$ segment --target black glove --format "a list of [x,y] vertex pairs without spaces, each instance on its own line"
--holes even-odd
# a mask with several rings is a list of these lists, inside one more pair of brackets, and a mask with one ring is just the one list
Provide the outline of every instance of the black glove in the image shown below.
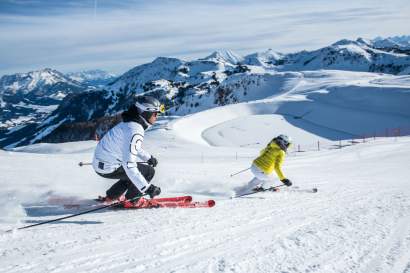
[[281,180],[282,183],[288,187],[292,185],[292,182],[288,179],[284,178],[286,179]]
[[151,185],[147,190],[145,193],[149,195],[151,199],[152,198],[156,196],[160,195],[161,191],[161,188],[156,186],[152,184]]
[[151,156],[151,158],[146,162],[153,167],[156,167],[158,163],[158,161],[155,157]]

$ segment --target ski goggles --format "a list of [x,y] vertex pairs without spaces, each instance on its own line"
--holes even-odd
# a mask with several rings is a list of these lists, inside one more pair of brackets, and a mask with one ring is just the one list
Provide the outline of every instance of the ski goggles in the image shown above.
[[137,107],[138,107],[144,111],[155,113],[165,113],[165,105],[163,104],[161,104],[157,106],[152,107],[143,105],[144,104],[139,104],[138,102],[136,103]]
[[146,109],[146,111],[150,112],[165,113],[165,105],[163,104],[159,105],[161,106],[155,107],[148,107],[144,108]]

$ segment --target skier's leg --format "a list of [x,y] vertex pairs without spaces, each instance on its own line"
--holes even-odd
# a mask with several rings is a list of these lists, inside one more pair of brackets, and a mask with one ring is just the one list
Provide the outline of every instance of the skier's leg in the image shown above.
[[252,192],[255,188],[262,186],[265,181],[269,181],[271,179],[269,175],[267,175],[261,170],[256,166],[252,164],[251,169],[252,174],[253,172],[254,177],[253,179],[249,181],[246,185],[234,189],[236,196]]
[[119,180],[109,188],[106,192],[106,197],[112,199],[116,199],[120,197],[127,189],[127,180]]
[[129,180],[128,180],[126,184],[127,187],[126,190],[125,198],[129,200],[139,196],[142,196],[142,194],[133,183]]
[[256,177],[255,177],[252,179],[246,184],[242,186],[238,187],[234,189],[235,195],[237,196],[252,192],[254,188],[258,187],[263,181],[260,180]]
[[251,171],[255,177],[256,178],[259,180],[259,184],[254,187],[263,186],[264,186],[265,183],[268,182],[272,180],[272,176],[270,175],[265,174],[263,171],[253,164],[251,167]]
[[[155,172],[155,169],[151,166],[143,164],[138,164],[138,169],[147,181],[148,182],[150,182],[154,176]],[[142,194],[132,182],[128,179],[127,184],[127,189],[126,196],[125,194],[126,199],[130,199],[134,198],[138,196],[142,196]]]
[[120,179],[110,187],[106,192],[106,197],[110,199],[116,199],[120,197],[127,189],[128,188],[127,184],[128,178],[123,168],[121,166],[120,168],[116,170],[112,173],[107,174],[103,174],[97,173],[101,176],[105,178],[112,179]]
[[262,186],[260,185],[264,182],[262,181],[256,177],[255,177],[250,181],[248,182],[247,187],[251,190],[252,190],[260,186]]
[[[128,177],[124,169],[121,167],[112,173],[108,174],[98,174],[105,178],[112,179],[120,179],[106,191],[106,196],[111,199],[116,199],[120,197],[126,190],[127,192],[125,196],[127,199],[134,198],[142,194],[132,182]],[[154,176],[155,172],[154,168],[151,166],[143,164],[138,164],[138,169],[147,181],[150,182]]]
[[138,164],[138,169],[140,172],[149,183],[153,178],[155,174],[155,170],[152,166],[144,164]]

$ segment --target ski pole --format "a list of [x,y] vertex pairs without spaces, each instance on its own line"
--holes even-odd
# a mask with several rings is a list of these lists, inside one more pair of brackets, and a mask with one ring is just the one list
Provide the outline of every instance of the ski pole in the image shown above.
[[[90,162],[79,162],[78,164],[80,167],[88,165],[92,165],[92,163]],[[140,162],[135,162],[138,163],[149,163],[146,161],[142,161]]]
[[[117,202],[107,205],[93,209],[74,214],[67,216],[50,220],[34,224],[21,227],[17,228],[17,230],[20,230],[29,228],[54,222],[66,219],[75,217],[81,215],[89,213],[108,208],[117,206],[127,201],[133,201],[138,198],[140,198],[143,196],[138,196],[131,199]],[[4,231],[7,233],[12,232],[14,229]]]
[[232,177],[236,175],[246,171],[250,169],[251,167],[248,168],[232,174],[229,176]]
[[260,142],[257,142],[253,143],[249,143],[240,145],[240,147],[246,147],[247,146],[260,144]]
[[274,186],[267,188],[263,188],[260,190],[254,191],[247,193],[237,196],[231,197],[231,199],[234,198],[244,197],[245,196],[252,195],[259,192],[274,191],[281,187],[285,186],[284,184],[282,185]]

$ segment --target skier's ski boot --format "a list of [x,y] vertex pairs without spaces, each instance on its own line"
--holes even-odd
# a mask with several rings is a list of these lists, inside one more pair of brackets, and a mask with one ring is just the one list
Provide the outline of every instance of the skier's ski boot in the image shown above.
[[129,200],[125,200],[123,204],[124,208],[152,208],[157,207],[156,204],[157,203],[153,200],[146,199],[143,197],[141,197],[131,201]]
[[111,203],[114,202],[112,201],[114,200],[108,197],[98,196],[99,197],[95,199],[95,201],[103,203],[108,203],[106,204]]
[[103,197],[104,196],[98,196],[98,198],[94,200],[97,200],[95,201],[100,202],[106,204],[106,205],[111,204],[115,202],[121,202],[125,200],[125,199],[124,195],[122,195],[118,198],[111,198],[107,196]]
[[258,186],[254,188],[251,190],[254,192],[261,192],[266,190],[261,186]]

